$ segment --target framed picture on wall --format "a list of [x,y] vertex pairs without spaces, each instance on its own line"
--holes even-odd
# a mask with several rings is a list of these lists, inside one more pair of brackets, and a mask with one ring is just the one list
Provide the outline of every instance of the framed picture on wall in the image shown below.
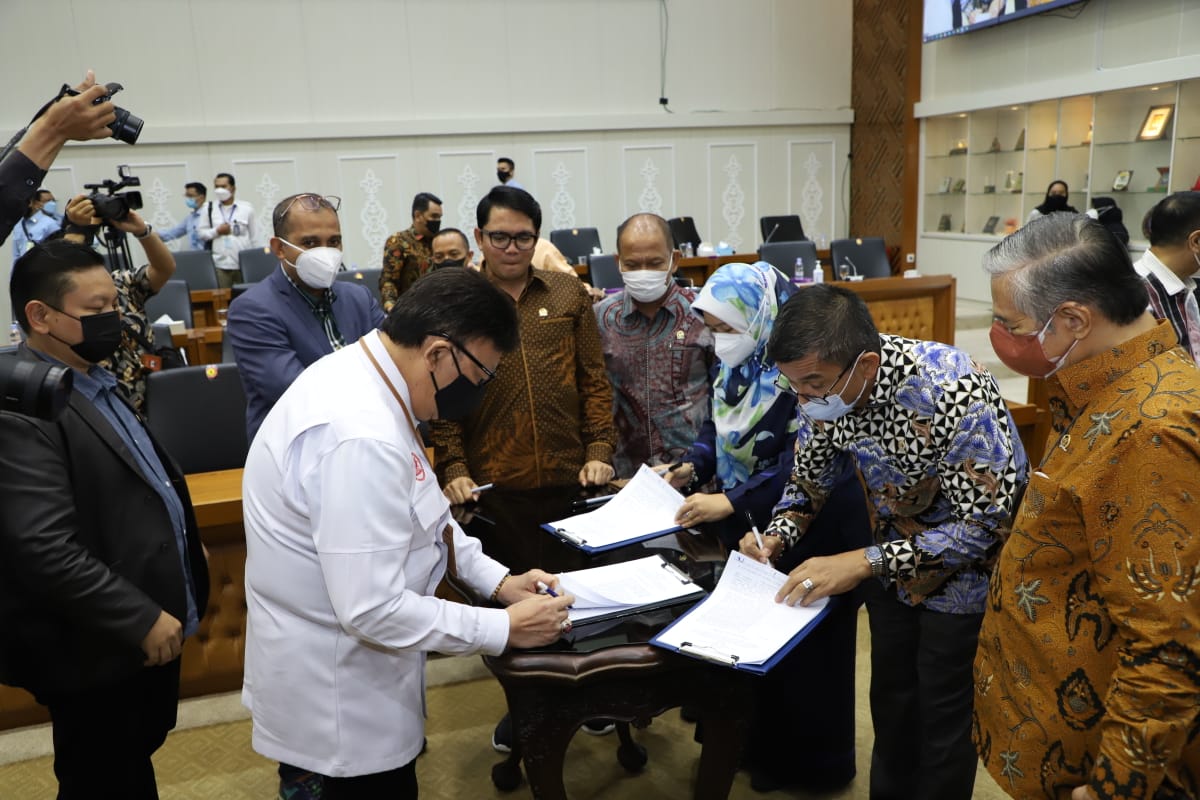
[[1127,190],[1133,174],[1133,170],[1121,170],[1116,174],[1112,187],[1113,191],[1123,191]]
[[993,215],[988,218],[982,230],[983,234],[995,234],[997,226],[1001,217]]
[[1168,128],[1174,108],[1174,103],[1156,106],[1152,106],[1149,110],[1137,136],[1136,141],[1149,141],[1161,139],[1165,134]]

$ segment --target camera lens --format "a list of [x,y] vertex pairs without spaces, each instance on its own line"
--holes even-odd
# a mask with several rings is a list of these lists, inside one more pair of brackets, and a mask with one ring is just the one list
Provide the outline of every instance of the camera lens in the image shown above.
[[145,121],[127,110],[114,105],[115,119],[109,127],[113,138],[134,145],[139,137]]
[[0,357],[0,410],[18,413],[46,420],[55,420],[68,404],[73,383],[70,369],[41,362],[29,361],[9,355]]

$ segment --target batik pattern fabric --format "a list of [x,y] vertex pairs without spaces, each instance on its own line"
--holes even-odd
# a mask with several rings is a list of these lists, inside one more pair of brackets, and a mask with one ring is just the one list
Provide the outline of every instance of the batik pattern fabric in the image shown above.
[[145,312],[145,302],[154,295],[147,273],[147,266],[134,270],[115,270],[111,275],[116,288],[123,329],[120,345],[111,358],[99,364],[117,377],[120,390],[136,411],[141,412],[144,404],[147,370],[142,361],[142,357],[147,351],[130,333],[129,329],[135,330],[147,341],[152,341],[151,327]]
[[838,454],[849,455],[867,491],[875,541],[883,550],[888,583],[894,585],[900,601],[945,613],[982,613],[986,601],[988,578],[1029,466],[1013,421],[993,376],[962,351],[941,343],[880,334],[881,364],[867,406],[832,422],[819,422],[799,413],[794,468],[767,532],[782,536],[787,547],[796,543],[824,503],[839,473]]
[[431,253],[429,241],[411,227],[389,237],[385,244],[380,279],[380,294],[384,310],[389,311],[401,294],[411,287],[413,283],[429,271],[431,263]]
[[696,437],[703,422],[710,417],[709,369],[713,361],[711,334],[698,316],[690,311],[697,290],[673,284],[652,318],[640,312],[626,291],[606,299],[594,307],[608,376],[614,391],[613,421],[618,444],[612,461],[618,477],[633,477],[641,463],[656,464],[679,462]]
[[972,731],[982,762],[1002,788],[1016,798],[1064,798],[1085,782],[1101,798],[1200,798],[1200,495],[1195,487],[1200,468],[1200,374],[1165,320],[1154,329],[1061,371],[1049,381],[1053,429],[1044,463],[1034,472],[993,576],[975,664],[975,717]]
[[[715,427],[715,460],[716,476],[725,490],[732,489],[749,480],[762,466],[763,439],[775,437],[775,428],[768,416],[782,390],[774,384],[780,374],[777,366],[766,354],[767,344],[780,307],[794,291],[786,276],[766,262],[752,264],[732,263],[721,266],[706,282],[692,306],[694,313],[708,312],[726,324],[753,337],[757,344],[752,354],[739,365],[721,363],[713,385],[712,420]],[[773,454],[779,449],[768,442],[765,449]]]

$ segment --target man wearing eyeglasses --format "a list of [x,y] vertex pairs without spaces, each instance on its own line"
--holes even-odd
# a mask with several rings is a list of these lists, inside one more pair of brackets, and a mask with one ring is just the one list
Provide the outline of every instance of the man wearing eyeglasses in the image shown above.
[[301,372],[319,358],[352,343],[381,324],[385,315],[368,289],[355,283],[334,281],[342,266],[342,238],[338,216],[339,198],[306,193],[287,197],[276,206],[272,216],[274,235],[269,246],[280,262],[280,268],[236,298],[230,306],[226,334],[231,340],[247,400],[247,434],[250,441],[273,405]]
[[410,228],[392,235],[385,244],[380,282],[380,291],[385,312],[390,311],[400,294],[408,290],[414,282],[428,272],[431,266],[431,241],[440,229],[443,212],[441,199],[429,192],[421,192],[414,196],[412,207],[412,224]]
[[505,357],[478,410],[460,423],[437,421],[432,426],[438,469],[446,495],[455,504],[471,499],[477,481],[518,489],[573,485],[603,485],[613,477],[612,458],[615,440],[612,423],[612,394],[591,302],[581,282],[574,276],[532,269],[531,263],[541,223],[541,209],[526,191],[502,186],[493,188],[477,207],[476,242],[484,257],[483,274],[516,301],[520,323],[520,346]]
[[[760,548],[751,532],[741,540],[741,551],[767,563],[797,544],[822,506],[847,457],[859,474],[872,508],[874,546],[801,561],[777,594],[777,601],[803,605],[865,585],[871,631],[872,683],[870,692],[875,739],[871,765],[870,798],[971,798],[977,758],[971,738],[972,666],[988,591],[988,580],[1028,470],[1022,445],[994,378],[966,353],[944,344],[878,333],[864,300],[847,289],[826,284],[801,290],[782,307],[767,348],[801,407],[793,472]],[[819,730],[822,719],[791,720]]]

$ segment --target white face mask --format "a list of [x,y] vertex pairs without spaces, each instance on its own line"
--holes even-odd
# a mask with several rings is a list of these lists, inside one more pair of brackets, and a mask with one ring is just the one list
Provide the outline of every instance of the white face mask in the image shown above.
[[657,270],[645,269],[622,272],[622,278],[626,290],[635,301],[646,303],[654,302],[662,298],[667,292],[671,278],[669,271],[665,272]]
[[735,367],[746,361],[755,350],[757,341],[747,333],[728,333],[716,332],[713,334],[714,340],[714,351],[717,356],[726,366]]
[[214,195],[219,201],[223,203],[227,201],[233,196],[229,189],[222,187],[214,188]]
[[[302,251],[294,263],[286,261],[296,269],[299,278],[307,287],[319,289],[327,289],[333,285],[336,275],[340,271],[342,264],[342,251],[332,247],[316,247]],[[286,240],[279,240],[296,249],[301,249]]]

